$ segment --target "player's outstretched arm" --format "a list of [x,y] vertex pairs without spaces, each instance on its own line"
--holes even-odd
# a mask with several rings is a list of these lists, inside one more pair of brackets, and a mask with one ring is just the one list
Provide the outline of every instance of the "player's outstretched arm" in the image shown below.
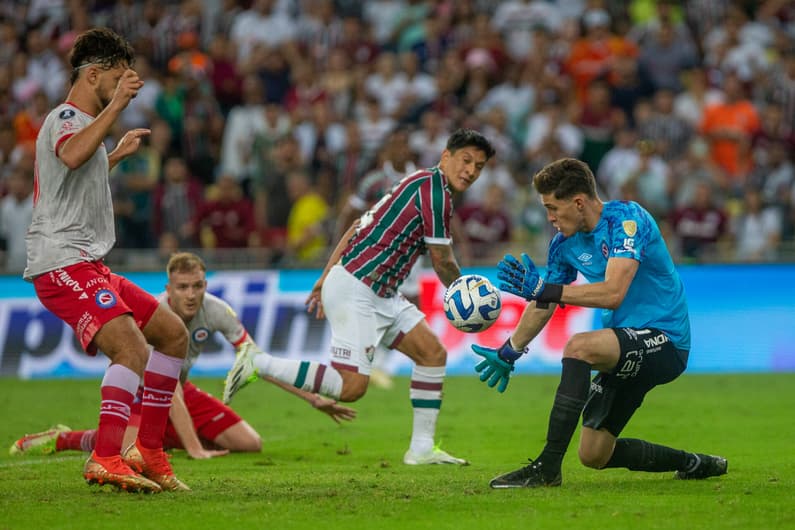
[[338,424],[341,420],[352,421],[356,416],[356,410],[339,404],[336,400],[302,390],[268,376],[263,379],[305,400],[316,409],[326,414]]
[[189,457],[196,459],[207,459],[228,454],[230,452],[226,449],[220,450],[209,450],[204,448],[196,432],[189,412],[185,404],[183,391],[181,383],[178,383],[173,397],[172,404],[169,414],[170,419]]
[[451,245],[428,245],[429,254],[433,268],[442,283],[447,287],[461,275],[461,271],[456,259]]

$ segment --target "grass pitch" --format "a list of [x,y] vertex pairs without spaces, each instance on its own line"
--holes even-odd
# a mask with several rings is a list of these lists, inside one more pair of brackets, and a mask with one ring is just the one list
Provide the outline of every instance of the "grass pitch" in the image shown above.
[[[84,484],[81,474],[84,455],[68,451],[52,457],[9,457],[6,450],[17,437],[61,422],[77,429],[94,426],[98,413],[98,381],[53,380],[37,381],[0,380],[0,444],[0,529],[180,528],[205,529],[232,528],[425,529],[578,528],[774,529],[795,528],[795,393],[795,374],[770,375],[686,375],[651,392],[623,435],[692,450],[724,455],[729,459],[729,475],[702,481],[676,481],[671,473],[651,474],[617,470],[593,471],[576,462],[576,435],[564,464],[563,487],[534,490],[489,490],[487,481],[497,474],[520,467],[526,457],[535,456],[543,444],[548,413],[557,383],[557,377],[516,375],[503,396],[471,377],[448,377],[437,437],[448,452],[471,460],[470,467],[439,466],[411,467],[400,463],[409,439],[411,420],[407,378],[398,379],[395,390],[371,389],[363,400],[353,405],[360,414],[355,422],[339,426],[304,403],[267,383],[256,383],[237,395],[233,406],[264,438],[262,454],[237,454],[204,461],[189,460],[182,451],[175,452],[171,461],[178,476],[194,489],[182,494],[136,495]],[[218,380],[196,379],[200,388],[219,395],[223,383]]]

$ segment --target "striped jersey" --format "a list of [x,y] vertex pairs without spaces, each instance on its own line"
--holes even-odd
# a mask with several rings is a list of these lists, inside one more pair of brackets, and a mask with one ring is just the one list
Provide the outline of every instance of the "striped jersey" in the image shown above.
[[342,253],[341,261],[344,268],[367,285],[379,296],[388,298],[394,296],[419,256],[427,250],[426,244],[447,245],[451,243],[449,228],[452,215],[452,194],[445,177],[438,167],[413,172],[401,180],[369,210],[362,215],[357,230]]
[[63,103],[50,112],[43,124],[36,141],[33,214],[26,238],[27,248],[27,267],[22,277],[28,280],[47,272],[83,261],[95,261],[103,258],[113,248],[115,237],[113,207],[108,177],[109,168],[108,157],[105,146],[101,144],[93,155],[79,168],[71,170],[60,160],[57,153],[65,141],[91,123],[95,118],[69,103]]
[[[218,331],[236,348],[250,337],[234,311],[225,301],[209,293],[205,293],[202,304],[196,314],[190,321],[185,323],[189,333],[189,345],[187,354],[181,370],[180,381],[186,381],[190,370],[213,334]],[[163,292],[156,297],[162,307],[171,310],[169,305],[167,292]]]

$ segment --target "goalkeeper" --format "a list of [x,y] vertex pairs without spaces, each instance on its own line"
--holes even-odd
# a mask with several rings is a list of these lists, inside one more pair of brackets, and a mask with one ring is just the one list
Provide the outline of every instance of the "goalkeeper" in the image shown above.
[[[230,306],[222,300],[206,292],[206,266],[198,256],[190,253],[179,253],[172,256],[167,266],[168,282],[165,292],[158,296],[160,304],[173,310],[184,322],[190,335],[189,350],[180,375],[180,382],[175,393],[164,440],[164,448],[183,448],[191,458],[202,459],[223,455],[229,452],[258,452],[262,449],[260,436],[246,421],[218,399],[199,389],[187,379],[189,371],[213,333],[219,331],[238,350],[245,348],[257,348]],[[47,431],[24,436],[11,446],[11,454],[49,454],[57,451],[72,450],[92,451],[95,440],[96,430],[72,431],[60,424]],[[315,408],[327,414],[336,422],[355,419],[355,410],[339,404],[334,400],[296,388],[272,379],[265,379],[307,401]],[[134,440],[140,419],[140,400],[136,399],[125,436],[124,448]]]
[[[675,449],[642,440],[618,437],[651,388],[675,380],[686,368],[690,346],[690,326],[684,288],[653,216],[637,203],[625,201],[602,202],[596,192],[594,176],[585,163],[569,158],[550,163],[536,174],[533,180],[551,223],[558,231],[549,246],[547,271],[543,279],[529,257],[523,254],[522,263],[509,254],[497,265],[501,288],[529,301],[512,336],[497,350],[474,345],[474,351],[485,358],[476,368],[482,380],[504,392],[515,363],[551,317],[556,305],[563,303],[602,309],[604,329],[572,335],[563,351],[561,378],[549,418],[546,443],[539,456],[520,469],[498,476],[489,483],[492,488],[558,486],[562,483],[561,464],[581,415],[583,423],[578,455],[584,465],[595,469],[618,468],[651,472],[675,471],[679,479],[699,479],[726,474],[728,465],[725,458]],[[579,272],[588,280],[589,284],[571,285]],[[599,372],[591,382],[591,370]]]

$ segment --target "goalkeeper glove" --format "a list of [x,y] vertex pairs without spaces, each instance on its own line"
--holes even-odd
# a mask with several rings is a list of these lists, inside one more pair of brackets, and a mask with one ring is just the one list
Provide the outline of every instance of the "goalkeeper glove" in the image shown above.
[[485,358],[474,369],[480,373],[480,381],[486,381],[489,387],[497,386],[498,392],[503,393],[507,388],[510,378],[510,374],[514,369],[514,362],[525,353],[525,350],[519,351],[515,350],[512,346],[509,338],[499,349],[488,348],[474,344],[472,346],[473,352]]

